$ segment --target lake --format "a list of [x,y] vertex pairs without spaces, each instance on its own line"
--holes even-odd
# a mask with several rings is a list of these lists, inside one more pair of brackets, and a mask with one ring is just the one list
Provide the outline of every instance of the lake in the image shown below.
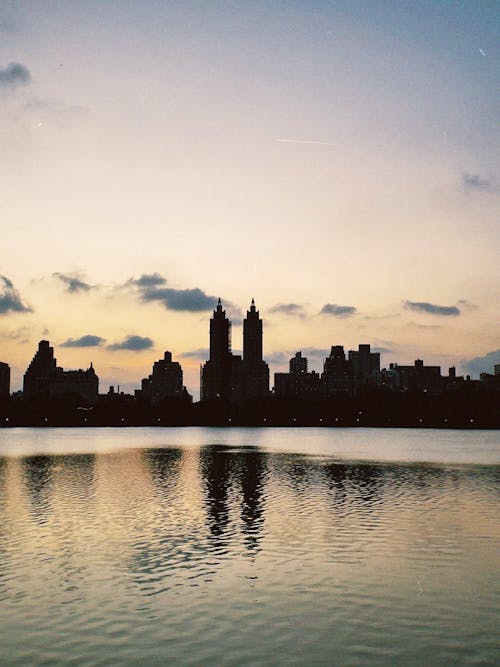
[[210,428],[48,429],[0,429],[0,665],[244,665],[434,666],[499,664],[497,621],[500,608],[498,560],[500,536],[498,513],[500,462],[500,432],[402,429],[258,428]]

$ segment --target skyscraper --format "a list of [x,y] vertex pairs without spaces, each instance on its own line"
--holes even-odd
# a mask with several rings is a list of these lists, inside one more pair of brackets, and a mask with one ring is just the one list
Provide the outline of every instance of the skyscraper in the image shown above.
[[216,308],[210,321],[209,338],[210,346],[209,359],[201,369],[200,396],[201,400],[231,400],[231,395],[236,389],[233,376],[237,360],[241,361],[241,357],[234,357],[231,353],[231,324],[228,318],[219,298]]
[[227,358],[231,353],[231,323],[226,316],[225,310],[223,310],[220,297],[217,306],[210,321],[210,361],[221,361]]
[[243,360],[240,356],[231,354],[231,324],[219,299],[210,322],[210,358],[203,366],[201,370],[201,389],[200,394],[201,400],[226,400],[233,403],[239,403],[248,398],[267,396],[269,392],[269,370],[267,364],[262,358],[263,342],[263,325],[253,299],[243,324]]
[[8,397],[10,393],[10,368],[8,364],[0,361],[0,398],[4,397]]
[[244,381],[243,392],[244,399],[262,397],[269,395],[269,369],[267,364],[263,359],[263,323],[259,316],[259,311],[256,309],[254,300],[252,297],[251,305],[249,310],[243,323],[243,379]]
[[263,345],[263,328],[262,321],[259,316],[259,311],[256,310],[254,299],[252,298],[250,309],[247,312],[247,316],[243,323],[243,362],[253,365],[262,361]]

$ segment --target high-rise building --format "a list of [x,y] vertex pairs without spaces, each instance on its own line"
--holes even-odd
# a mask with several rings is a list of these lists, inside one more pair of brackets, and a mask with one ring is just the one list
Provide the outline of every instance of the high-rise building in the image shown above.
[[[416,359],[413,366],[400,365],[396,363],[390,363],[390,370],[396,373],[399,377],[398,383],[400,391],[407,392],[422,392],[437,395],[443,392],[443,380],[440,366],[425,366],[423,360]],[[456,382],[457,378],[454,374],[450,374],[451,380]]]
[[201,400],[224,400],[234,403],[240,403],[249,398],[266,396],[269,392],[269,370],[267,364],[262,358],[263,342],[263,325],[253,299],[243,324],[243,359],[238,355],[231,354],[231,324],[219,299],[210,322],[210,356],[208,361],[202,366],[200,382],[201,387],[200,396]]
[[10,396],[10,368],[8,364],[0,361],[0,398],[4,398]]
[[231,323],[227,317],[224,309],[222,307],[221,300],[219,297],[217,306],[210,321],[210,361],[221,361],[226,359],[231,353]]
[[322,375],[322,390],[324,394],[328,396],[340,393],[345,393],[353,396],[355,389],[355,383],[353,363],[352,360],[346,360],[343,346],[337,345],[331,347],[330,355],[324,360],[324,367]]
[[370,383],[375,381],[376,375],[380,370],[380,353],[371,352],[370,344],[360,344],[357,351],[349,351],[348,358],[352,362],[355,387],[355,392]]
[[267,364],[263,359],[263,323],[258,310],[256,310],[254,299],[252,298],[251,305],[243,322],[243,399],[261,397],[266,397],[269,393],[269,368]]
[[163,359],[159,360],[154,363],[151,375],[143,379],[141,385],[141,389],[138,395],[153,406],[157,406],[163,401],[167,399],[186,397],[189,396],[183,385],[183,373],[180,363],[172,361],[172,352],[166,351]]
[[231,324],[228,318],[219,298],[216,308],[210,321],[209,338],[209,359],[201,369],[200,396],[201,400],[230,400],[233,386],[234,388],[233,375],[234,358],[231,352]]
[[289,364],[289,370],[290,374],[307,373],[308,367],[308,362],[307,358],[302,356],[302,351],[297,351],[294,357],[290,359]]
[[263,358],[263,323],[259,316],[259,311],[256,310],[254,299],[252,298],[250,309],[247,312],[246,317],[243,322],[243,361],[250,365],[262,362]]
[[302,356],[302,352],[298,351],[289,361],[289,373],[274,373],[274,393],[276,397],[304,396],[317,395],[320,391],[320,375],[314,371],[308,373],[308,362],[307,358]]
[[28,398],[39,395],[52,399],[56,396],[73,394],[92,404],[97,401],[98,391],[98,378],[92,365],[86,370],[76,370],[64,371],[63,368],[57,366],[57,362],[54,356],[54,350],[46,340],[42,340],[24,376],[23,389],[24,396]]

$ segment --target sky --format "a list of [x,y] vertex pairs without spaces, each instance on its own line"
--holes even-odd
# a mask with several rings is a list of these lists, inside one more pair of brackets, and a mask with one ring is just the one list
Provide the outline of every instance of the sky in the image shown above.
[[374,0],[324,1],[108,1],[4,0],[0,4],[0,359],[12,367],[12,391],[22,387],[22,376],[41,338],[51,340],[59,364],[67,369],[95,366],[103,393],[111,383],[133,391],[167,349],[182,363],[186,387],[198,398],[200,364],[207,358],[209,317],[219,295],[233,322],[233,350],[242,350],[241,322],[253,296],[264,320],[264,353],[272,372],[286,370],[289,357],[301,349],[318,371],[331,345],[343,344],[346,351],[366,342],[382,353],[382,363],[412,363],[416,358],[476,375],[500,362],[499,218],[500,187],[498,2]]

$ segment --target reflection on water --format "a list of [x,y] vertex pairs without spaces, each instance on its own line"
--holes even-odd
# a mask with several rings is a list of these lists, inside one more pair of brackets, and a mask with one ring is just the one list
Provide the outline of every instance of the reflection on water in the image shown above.
[[148,436],[142,432],[142,448],[64,455],[58,452],[0,457],[0,642],[3,664],[213,664],[272,664],[410,665],[495,664],[495,617],[500,607],[497,579],[499,466],[340,460],[323,453],[266,447],[261,435],[259,446],[213,443],[213,431],[206,429],[192,445],[147,448]]

